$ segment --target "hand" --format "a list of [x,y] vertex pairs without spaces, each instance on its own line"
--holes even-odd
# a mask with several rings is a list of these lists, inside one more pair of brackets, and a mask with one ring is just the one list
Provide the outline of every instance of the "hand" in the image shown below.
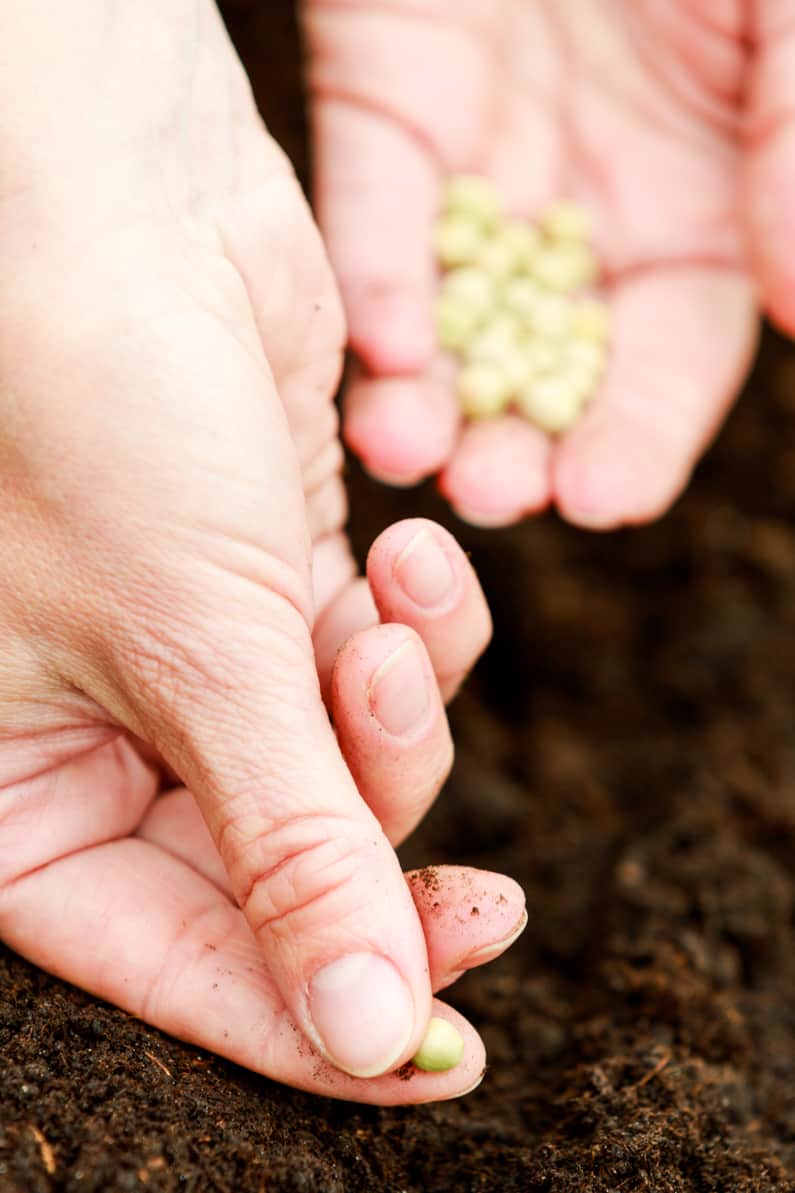
[[[500,949],[522,924],[522,897],[515,884],[495,876],[443,871],[432,903],[402,876],[393,848],[432,800],[450,765],[451,747],[440,693],[450,694],[489,636],[489,617],[471,568],[449,535],[428,522],[404,522],[383,534],[371,552],[367,580],[357,580],[342,527],[345,509],[333,404],[344,336],[339,305],[318,236],[288,165],[259,123],[241,70],[210,4],[123,6],[109,15],[102,1],[54,10],[40,0],[10,0],[0,15],[0,38],[20,51],[0,84],[2,110],[14,113],[0,194],[0,263],[5,279],[0,341],[0,935],[31,960],[161,1027],[283,1081],[337,1096],[384,1103],[452,1096],[472,1085],[482,1071],[482,1046],[466,1024],[466,1060],[449,1075],[362,1079],[395,1068],[415,1052],[431,1011],[431,990]],[[188,786],[159,798],[161,764]],[[486,914],[458,924],[473,887]]]
[[[652,0],[392,0],[306,0],[314,113],[318,210],[347,310],[352,344],[364,365],[347,392],[345,437],[372,473],[403,485],[440,471],[439,486],[460,516],[478,524],[508,524],[553,502],[569,521],[601,529],[654,518],[674,500],[736,393],[754,350],[756,321],[754,295],[743,253],[739,191],[742,88],[747,64],[743,5],[723,5],[720,18],[699,0],[657,3]],[[615,322],[611,361],[602,389],[576,428],[557,443],[512,415],[462,428],[445,366],[434,347],[430,305],[436,285],[429,238],[444,176],[466,169],[493,178],[513,212],[531,217],[553,197],[574,196],[591,210]],[[792,204],[778,207],[780,231],[792,220]]]

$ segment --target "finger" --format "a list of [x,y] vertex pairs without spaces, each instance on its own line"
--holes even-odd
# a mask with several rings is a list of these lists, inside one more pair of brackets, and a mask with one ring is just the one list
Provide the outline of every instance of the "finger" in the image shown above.
[[331,709],[341,749],[361,794],[371,808],[389,839],[396,843],[404,839],[424,815],[446,779],[452,765],[453,749],[450,732],[431,663],[419,637],[404,625],[380,625],[352,636],[341,649],[335,665],[331,685]]
[[[420,918],[427,945],[432,989],[437,992],[450,984],[469,969],[493,960],[507,949],[520,935],[527,923],[524,894],[518,884],[507,876],[466,867],[430,866],[406,873],[405,877]],[[231,900],[233,896],[218,853],[191,795],[185,788],[178,788],[158,798],[142,821],[137,836],[177,858],[207,879]]]
[[[111,841],[59,859],[17,880],[0,904],[7,941],[44,968],[116,1004],[173,1035],[206,1048],[279,1081],[330,1096],[385,1105],[429,1101],[457,1096],[478,1082],[483,1071],[484,1049],[474,1029],[450,1008],[434,1002],[433,1013],[451,1020],[465,1040],[464,1060],[446,1074],[426,1074],[412,1068],[369,1080],[354,1079],[327,1064],[297,1031],[243,915],[217,889],[188,866],[144,840]],[[468,941],[463,932],[457,943],[465,949],[481,940],[479,924]],[[65,894],[68,919],[52,916],[52,906],[63,906]],[[101,892],[102,929],[97,927],[97,892]],[[483,875],[481,885],[491,886],[492,875]],[[499,890],[490,891],[499,908]]]
[[[6,939],[35,963],[184,1040],[209,1049],[279,1081],[331,1096],[385,1104],[428,1100],[455,1095],[474,1083],[483,1067],[483,1048],[474,1030],[450,1009],[443,1010],[464,1035],[467,1055],[455,1071],[427,1081],[402,1082],[393,1074],[370,1081],[356,1080],[326,1063],[297,1030],[243,914],[196,871],[144,841],[130,839],[108,843],[61,859],[15,883],[12,898],[3,900]],[[363,1032],[381,1010],[363,974],[356,1028]],[[97,931],[98,891],[105,931]],[[52,907],[64,908],[64,916],[53,917]]]
[[750,252],[765,306],[772,319],[787,333],[795,335],[795,256],[791,249],[795,236],[795,5],[769,0],[761,0],[755,7],[755,38],[757,49],[750,73],[746,133],[747,148],[744,205]]
[[518,417],[506,416],[469,424],[464,431],[449,463],[439,478],[439,489],[462,519],[478,526],[501,526],[511,524],[546,507],[550,499],[550,462],[551,448],[549,438]]
[[487,605],[473,568],[452,535],[437,524],[425,519],[407,519],[389,528],[376,539],[368,555],[367,574],[373,596],[382,620],[410,626],[421,637],[430,657],[444,699],[449,699],[487,644],[491,635],[491,620]]
[[[108,707],[141,737],[153,741],[195,795],[223,861],[237,902],[242,907],[295,1021],[316,1046],[340,1068],[363,1077],[386,1071],[412,1055],[427,1025],[431,999],[424,939],[396,857],[378,823],[359,794],[340,751],[320,694],[306,612],[298,612],[299,598],[276,595],[288,575],[277,571],[267,584],[252,584],[194,566],[190,577],[158,577],[157,584],[176,584],[178,591],[150,596],[159,608],[181,609],[179,625],[170,617],[158,618],[153,635],[128,609],[114,644],[113,688],[102,695]],[[361,1029],[365,988],[380,1010],[367,1031]]]
[[410,872],[406,876],[425,931],[433,990],[437,992],[456,981],[466,971],[493,960],[507,950],[520,936],[528,922],[524,894],[520,886],[507,876],[466,867],[432,866]]
[[556,504],[564,517],[578,525],[603,529],[650,520],[662,514],[683,489],[701,452],[715,433],[739,389],[755,348],[757,323],[752,285],[744,274],[730,270],[695,266],[646,272],[619,282],[614,293],[614,334],[608,369],[601,391],[573,430],[560,442],[554,458],[553,485]]
[[439,471],[448,460],[454,448],[461,419],[454,393],[450,369],[442,362],[436,362],[424,372],[413,376],[398,377],[370,376],[353,369],[344,396],[344,438],[349,447],[361,460],[366,470],[375,478],[397,486],[410,486]]

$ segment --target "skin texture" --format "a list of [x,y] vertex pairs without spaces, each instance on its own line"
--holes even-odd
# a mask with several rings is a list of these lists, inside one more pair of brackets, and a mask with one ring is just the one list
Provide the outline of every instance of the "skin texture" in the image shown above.
[[[393,848],[429,805],[450,767],[451,745],[443,705],[490,636],[488,609],[466,558],[445,530],[423,521],[401,523],[378,538],[364,578],[357,578],[342,527],[346,510],[332,397],[346,334],[340,306],[321,243],[287,162],[266,134],[215,9],[199,0],[110,6],[100,1],[59,6],[9,0],[0,15],[0,44],[15,51],[1,73],[0,266],[5,277],[0,322],[0,935],[33,961],[160,1027],[282,1081],[326,1094],[385,1104],[455,1096],[480,1079],[484,1056],[478,1036],[454,1011],[434,1004],[466,1037],[465,1061],[450,1074],[366,1080],[345,1075],[325,1060],[309,1003],[314,973],[341,956],[365,952],[390,960],[412,1003],[411,1031],[387,1068],[409,1059],[423,1035],[436,991],[464,969],[498,954],[523,923],[523,896],[509,878],[441,870],[433,904],[401,874]],[[411,552],[435,550],[434,584],[418,583]],[[457,914],[475,890],[485,911],[475,923]],[[337,1015],[335,1032],[360,1030]]]
[[[756,287],[776,320],[795,328],[795,257],[780,246],[792,243],[795,137],[792,119],[795,53],[795,6],[791,0],[437,0],[307,0],[303,11],[310,50],[319,215],[344,298],[352,341],[363,366],[348,388],[345,435],[371,472],[401,485],[438,472],[440,488],[463,519],[486,525],[506,524],[552,504],[572,523],[603,529],[655,518],[675,499],[724,416],[748,368],[756,339]],[[511,416],[462,427],[451,393],[449,367],[434,349],[430,308],[436,284],[428,235],[445,175],[461,171],[481,172],[498,184],[514,214],[533,218],[550,198],[569,195],[590,208],[615,324],[610,367],[599,395],[574,430],[555,442]]]

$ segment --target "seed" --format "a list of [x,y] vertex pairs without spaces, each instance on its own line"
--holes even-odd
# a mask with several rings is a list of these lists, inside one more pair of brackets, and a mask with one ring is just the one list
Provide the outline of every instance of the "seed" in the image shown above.
[[430,1021],[424,1038],[419,1049],[413,1058],[413,1063],[416,1067],[429,1072],[444,1072],[455,1068],[464,1056],[464,1042],[459,1032],[447,1020],[434,1016]]
[[535,255],[541,245],[541,238],[539,232],[533,225],[517,219],[508,219],[502,224],[499,235],[501,240],[509,247],[513,255],[515,272],[520,272],[531,268]]
[[497,297],[497,286],[493,278],[483,270],[471,266],[455,268],[444,276],[441,286],[441,294],[457,301],[477,314],[479,318],[485,317],[495,306]]
[[521,341],[519,328],[511,324],[498,314],[480,327],[471,338],[465,348],[465,355],[468,361],[478,362],[486,361],[499,363],[507,354],[518,349]]
[[443,204],[446,211],[460,213],[473,220],[483,228],[492,228],[502,216],[503,206],[500,195],[492,184],[480,176],[468,174],[459,174],[451,177],[444,188]]
[[439,345],[446,351],[461,352],[476,329],[478,322],[477,313],[452,295],[441,294],[437,298],[435,305],[436,328]]
[[553,339],[566,336],[569,332],[571,321],[572,303],[566,296],[550,293],[540,293],[537,298],[532,316],[529,323],[531,331],[537,336],[549,339]]
[[563,200],[552,204],[545,211],[542,216],[541,225],[545,233],[554,240],[587,240],[591,234],[591,222],[585,209],[575,202],[567,200]]
[[439,263],[446,268],[472,264],[477,258],[482,242],[482,234],[479,224],[463,214],[449,214],[437,221],[434,231],[434,249]]
[[474,418],[492,417],[500,413],[506,408],[512,397],[510,380],[501,364],[485,360],[468,363],[459,372],[457,378],[457,394],[462,411],[466,416]]
[[551,245],[538,251],[532,265],[532,276],[542,285],[553,291],[569,294],[593,282],[596,275],[596,263],[592,253],[586,246],[573,242],[566,245]]
[[610,328],[610,312],[608,306],[602,301],[592,298],[588,298],[580,301],[575,304],[572,315],[572,333],[578,336],[601,343],[606,343]]
[[551,372],[558,368],[561,362],[561,348],[557,342],[532,336],[524,344],[524,353],[532,369],[534,375],[542,374]]
[[527,276],[510,277],[505,284],[503,292],[503,303],[506,309],[514,313],[527,324],[532,325],[533,319],[539,303],[539,297],[543,298],[543,292],[536,282]]
[[483,241],[476,255],[476,264],[497,280],[503,280],[513,273],[515,268],[515,253],[511,244],[507,242],[499,235],[489,237]]
[[522,390],[517,399],[517,403],[521,412],[543,430],[551,434],[561,433],[573,425],[580,413],[583,404],[582,399],[575,386],[563,374],[552,374],[536,378]]
[[604,345],[585,339],[572,338],[565,346],[564,357],[567,363],[577,365],[590,372],[594,378],[598,378],[604,370],[606,359],[606,350]]

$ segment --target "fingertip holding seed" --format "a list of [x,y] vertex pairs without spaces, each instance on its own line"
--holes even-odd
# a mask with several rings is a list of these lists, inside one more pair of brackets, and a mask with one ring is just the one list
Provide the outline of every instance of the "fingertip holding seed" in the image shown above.
[[464,1054],[464,1040],[455,1027],[445,1019],[438,1017],[432,1017],[420,1047],[412,1059],[414,1066],[426,1072],[444,1072],[454,1069],[461,1061]]

